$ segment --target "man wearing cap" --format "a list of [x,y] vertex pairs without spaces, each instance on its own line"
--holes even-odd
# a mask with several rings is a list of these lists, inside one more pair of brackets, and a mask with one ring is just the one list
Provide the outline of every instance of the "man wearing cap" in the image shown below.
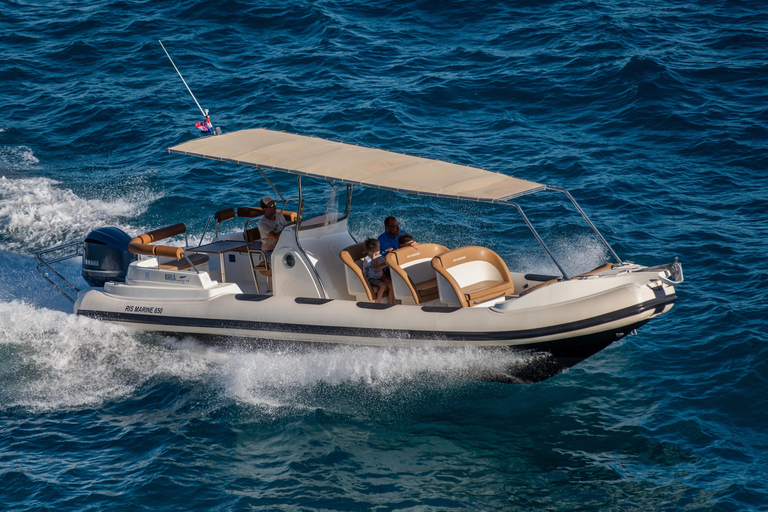
[[271,197],[267,196],[261,199],[261,207],[264,211],[264,215],[257,225],[262,239],[262,249],[269,258],[276,245],[281,233],[286,225],[288,225],[283,215],[276,215],[276,203]]

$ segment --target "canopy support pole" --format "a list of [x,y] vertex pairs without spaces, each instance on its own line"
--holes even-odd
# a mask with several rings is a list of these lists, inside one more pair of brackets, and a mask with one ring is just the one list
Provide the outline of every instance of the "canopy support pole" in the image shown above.
[[561,192],[565,194],[576,208],[592,229],[601,241],[607,248],[612,255],[619,264],[623,263],[621,259],[602,235],[597,228],[591,221],[586,214],[567,190],[555,187],[546,187],[551,190]]
[[273,190],[280,198],[283,202],[283,208],[284,208],[287,201],[269,179],[261,168],[261,166],[257,166],[257,168],[261,174]]
[[532,233],[550,258],[560,271],[565,281],[571,279],[549,249],[522,209],[517,203],[511,202],[503,202],[502,204],[510,205],[516,208]]

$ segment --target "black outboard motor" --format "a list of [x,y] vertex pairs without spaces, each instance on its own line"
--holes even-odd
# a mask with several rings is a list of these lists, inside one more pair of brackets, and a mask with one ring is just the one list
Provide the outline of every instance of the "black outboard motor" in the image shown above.
[[124,282],[129,264],[137,259],[137,255],[128,252],[128,246],[132,238],[120,229],[113,227],[105,227],[94,230],[88,234],[83,243],[82,276],[91,287],[102,287],[106,281]]

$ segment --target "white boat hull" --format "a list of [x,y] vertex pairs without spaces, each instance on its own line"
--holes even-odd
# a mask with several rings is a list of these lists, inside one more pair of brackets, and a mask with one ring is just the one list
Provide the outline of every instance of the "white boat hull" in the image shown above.
[[507,377],[509,381],[541,380],[575,364],[628,334],[652,318],[670,309],[676,298],[674,287],[662,281],[658,272],[625,272],[619,274],[588,279],[558,282],[529,294],[488,307],[460,308],[455,307],[379,304],[346,300],[275,296],[244,293],[237,285],[203,281],[196,290],[193,282],[186,285],[153,283],[145,285],[109,283],[105,289],[93,288],[81,293],[75,305],[76,314],[128,325],[141,330],[231,338],[296,342],[379,346],[418,345],[451,347],[468,346],[542,352],[553,357],[543,372],[519,371]]

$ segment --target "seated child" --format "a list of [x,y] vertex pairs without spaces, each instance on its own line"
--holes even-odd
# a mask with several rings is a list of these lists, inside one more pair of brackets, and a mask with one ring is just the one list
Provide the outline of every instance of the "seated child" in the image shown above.
[[409,246],[411,246],[414,242],[413,236],[408,234],[403,234],[405,235],[400,235],[398,238],[399,247],[401,248]]
[[380,303],[382,299],[384,292],[388,290],[388,298],[389,304],[394,304],[394,293],[391,281],[388,277],[384,276],[383,270],[387,265],[384,257],[380,252],[380,245],[378,239],[368,238],[364,243],[364,248],[368,255],[364,258],[363,265],[364,274],[370,285],[378,287],[378,293],[375,302]]

